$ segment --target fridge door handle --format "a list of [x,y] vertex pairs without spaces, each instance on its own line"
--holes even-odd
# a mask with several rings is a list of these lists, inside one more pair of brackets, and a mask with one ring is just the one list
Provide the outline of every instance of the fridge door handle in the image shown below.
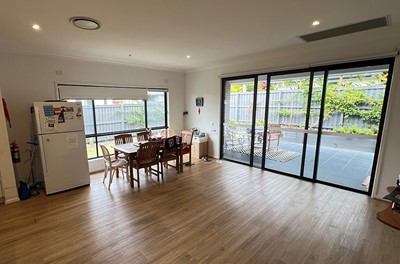
[[[48,172],[47,159],[46,152],[46,148],[47,147],[43,146],[42,150],[43,152],[43,157],[44,157],[43,161],[44,165],[43,167],[45,168],[47,174]],[[48,138],[44,139],[48,142],[51,140]],[[42,144],[44,145],[46,144]]]

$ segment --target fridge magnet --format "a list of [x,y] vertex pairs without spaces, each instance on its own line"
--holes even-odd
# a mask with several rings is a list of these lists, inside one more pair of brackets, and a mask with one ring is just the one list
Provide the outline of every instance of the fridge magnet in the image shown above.
[[64,121],[69,120],[75,119],[74,118],[74,108],[72,107],[64,107]]
[[78,120],[81,119],[82,119],[82,115],[81,108],[77,108],[77,111],[76,116]]
[[63,123],[65,122],[64,115],[64,111],[65,113],[64,107],[54,107],[54,114],[58,116],[58,123]]
[[44,114],[46,117],[51,116],[55,115],[54,114],[54,110],[52,105],[45,105],[43,106]]
[[57,127],[58,121],[58,116],[56,115],[52,115],[54,116],[48,116],[45,118],[44,129],[47,131],[52,131],[57,130],[58,126]]

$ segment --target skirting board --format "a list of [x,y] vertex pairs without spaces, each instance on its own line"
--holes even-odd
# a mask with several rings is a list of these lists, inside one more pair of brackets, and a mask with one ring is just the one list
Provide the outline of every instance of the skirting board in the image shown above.
[[20,201],[21,200],[17,197],[12,198],[6,199],[5,204],[7,204]]

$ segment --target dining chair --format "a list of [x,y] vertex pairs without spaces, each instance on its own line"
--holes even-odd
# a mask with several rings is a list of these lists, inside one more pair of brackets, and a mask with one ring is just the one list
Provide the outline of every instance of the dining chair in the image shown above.
[[188,166],[191,166],[191,149],[193,136],[193,132],[192,131],[184,130],[182,131],[181,132],[181,145],[182,143],[181,151],[181,155],[189,154],[189,161],[185,163],[184,164]]
[[107,176],[108,172],[110,172],[109,183],[108,187],[109,191],[112,181],[115,170],[122,169],[122,174],[124,175],[123,167],[127,173],[128,169],[128,162],[124,159],[118,159],[112,160],[109,152],[106,146],[102,145],[100,145],[103,155],[103,156],[105,167],[103,182],[104,183]]
[[173,129],[167,128],[169,129],[165,129],[160,132],[162,133],[160,133],[162,138],[166,138],[171,137],[175,135],[175,133]]
[[[163,142],[163,144],[162,149],[160,153],[160,161],[159,159],[161,166],[161,176],[163,180],[164,178],[164,174],[163,167],[168,168],[168,166],[170,166],[176,168],[179,174],[179,147],[178,143],[180,142],[179,137],[175,136],[174,136],[166,138]],[[170,164],[167,162],[175,160],[175,165]]]
[[[121,134],[114,136],[115,145],[127,144],[128,143],[133,143],[133,139],[132,134]],[[118,158],[122,158],[128,160],[128,156],[123,153],[119,153]]]
[[[132,167],[136,169],[137,173],[137,177],[136,179],[132,176],[131,180],[132,179],[138,183],[138,188],[140,188],[139,174],[139,170],[143,168],[148,169],[148,173],[152,174],[157,176],[157,180],[159,181],[160,172],[159,165],[159,154],[161,145],[161,141],[150,141],[152,142],[148,142],[141,144],[137,152],[135,161],[134,159],[133,161],[133,165]],[[153,169],[152,167],[153,165],[157,165],[157,169]]]
[[121,134],[114,136],[115,144],[117,145],[122,144],[133,143],[133,139],[132,134]]
[[142,132],[137,132],[136,136],[137,138],[138,143],[140,141],[144,141],[149,140],[149,133],[148,131],[144,131]]

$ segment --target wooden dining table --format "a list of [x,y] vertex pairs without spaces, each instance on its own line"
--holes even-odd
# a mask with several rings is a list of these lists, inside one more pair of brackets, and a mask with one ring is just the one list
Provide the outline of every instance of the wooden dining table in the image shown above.
[[[134,182],[133,173],[133,162],[138,151],[140,146],[138,143],[128,143],[126,144],[122,144],[111,146],[114,150],[115,154],[115,158],[118,159],[118,155],[119,153],[123,153],[128,157],[129,169],[129,175],[131,188],[134,188],[133,180]],[[116,172],[116,177],[118,177],[118,169]]]
[[[135,143],[131,143],[115,145],[111,146],[114,150],[116,160],[117,158],[118,160],[118,155],[119,153],[123,153],[128,157],[129,171],[129,175],[131,188],[135,188],[133,183],[134,179],[133,174],[133,162],[135,159],[141,143],[146,143],[144,142],[137,142]],[[178,173],[183,172],[183,155],[181,150],[185,145],[183,144],[179,146],[178,151],[179,158],[178,161],[178,166],[179,168]],[[118,176],[118,169],[116,173],[117,178]]]

